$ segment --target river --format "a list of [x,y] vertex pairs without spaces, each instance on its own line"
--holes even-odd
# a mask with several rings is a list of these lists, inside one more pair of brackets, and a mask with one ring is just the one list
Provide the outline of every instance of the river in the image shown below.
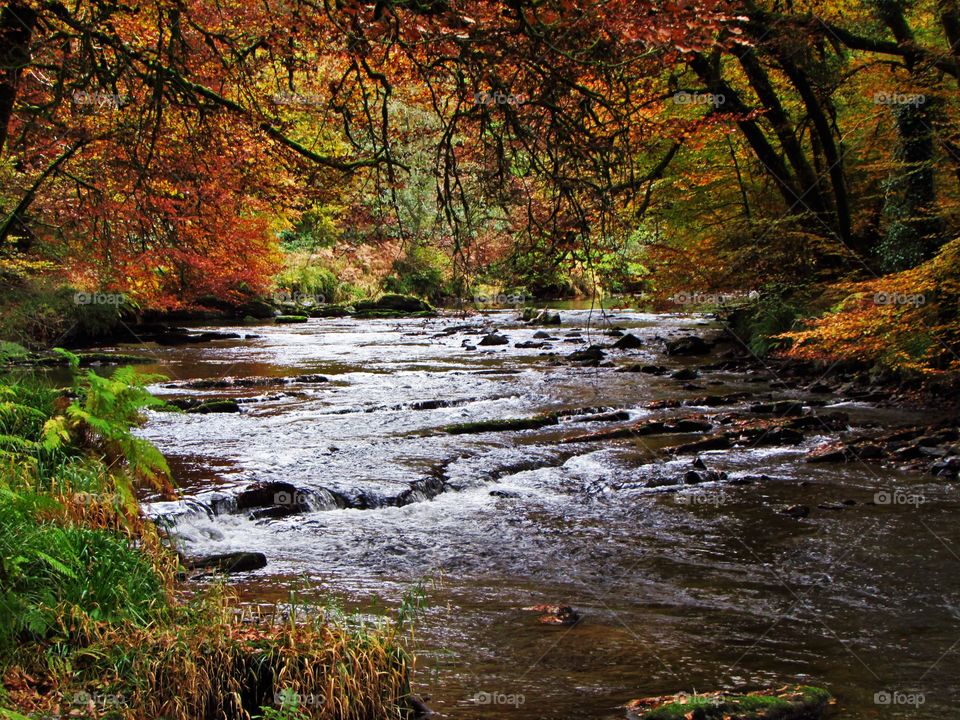
[[[443,718],[625,718],[625,702],[647,695],[798,683],[827,686],[838,698],[836,718],[941,718],[955,716],[960,693],[960,509],[956,484],[870,463],[808,464],[807,451],[840,433],[824,426],[807,433],[797,445],[751,446],[699,453],[703,463],[726,479],[684,485],[696,455],[667,455],[661,448],[700,438],[686,433],[566,443],[566,439],[626,424],[608,413],[625,410],[631,421],[717,413],[745,414],[759,400],[795,399],[819,412],[845,411],[853,428],[917,423],[923,415],[792,387],[760,368],[749,372],[707,368],[693,381],[619,369],[630,363],[703,369],[718,357],[667,357],[663,339],[718,332],[709,318],[699,316],[563,309],[561,327],[531,328],[506,309],[480,316],[393,320],[317,319],[298,325],[249,325],[234,329],[257,338],[153,349],[157,363],[143,367],[171,378],[151,389],[164,396],[238,396],[242,413],[204,415],[151,412],[142,432],[169,457],[185,500],[170,503],[145,495],[147,513],[168,519],[188,555],[252,549],[267,554],[267,567],[233,578],[247,602],[283,600],[292,589],[305,597],[334,598],[348,608],[364,611],[397,604],[408,588],[425,579],[428,604],[416,630],[417,689]],[[259,521],[242,512],[206,512],[256,482],[289,482],[316,498],[309,512]],[[535,429],[448,435],[440,428],[456,423],[535,416],[555,412],[560,422]],[[610,345],[612,324],[643,340],[639,349],[605,351],[610,367],[573,364],[564,357],[591,344]],[[289,377],[323,374],[277,387],[187,388],[188,381],[206,378]],[[583,618],[573,626],[548,627],[524,607],[542,603],[571,605]],[[695,398],[749,393],[748,397],[715,406],[660,407]],[[510,340],[504,346],[477,346],[482,328],[495,328]],[[812,508],[805,518],[780,512],[793,504]],[[878,491],[906,501],[876,505]],[[515,347],[536,340],[547,347]]]

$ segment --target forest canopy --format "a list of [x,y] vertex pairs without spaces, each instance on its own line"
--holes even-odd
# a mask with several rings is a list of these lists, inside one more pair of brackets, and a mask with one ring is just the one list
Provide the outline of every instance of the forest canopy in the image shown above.
[[[290,253],[328,260],[327,275],[366,268],[390,289],[439,298],[467,294],[481,282],[524,288],[533,294],[643,292],[652,296],[730,290],[758,291],[755,323],[767,339],[790,330],[806,355],[832,356],[865,337],[877,339],[876,360],[890,354],[888,340],[906,334],[893,361],[932,370],[956,366],[957,266],[937,257],[956,235],[960,161],[957,91],[960,80],[960,9],[954,0],[805,2],[383,0],[373,3],[332,0],[53,2],[7,2],[0,13],[0,207],[0,261],[6,283],[41,277],[80,289],[120,292],[137,308],[171,309],[201,306],[211,297],[238,303],[305,280],[304,269],[290,268]],[[822,316],[810,329],[797,324],[807,314]],[[764,349],[791,343],[782,337],[760,342]]]

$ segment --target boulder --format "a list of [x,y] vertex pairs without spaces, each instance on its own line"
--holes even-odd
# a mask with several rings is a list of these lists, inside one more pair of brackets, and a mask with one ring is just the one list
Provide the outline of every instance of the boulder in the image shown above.
[[692,335],[669,341],[666,344],[667,354],[677,356],[685,356],[702,355],[708,353],[710,349],[710,345],[700,337]]
[[575,351],[567,356],[568,360],[579,362],[598,362],[604,359],[606,354],[600,346],[592,345],[584,350]]
[[547,309],[524,308],[520,319],[530,324],[549,325],[560,325],[562,321],[559,312],[552,312]]
[[631,349],[636,349],[643,346],[642,340],[634,335],[628,333],[619,338],[613,345],[613,348],[620,350]]
[[254,298],[246,302],[237,309],[242,315],[251,317],[258,320],[272,318],[276,314],[273,305],[267,301],[262,299]]
[[212,400],[200,403],[194,407],[186,409],[186,412],[199,414],[222,413],[240,413],[240,408],[236,399],[220,399],[218,400]]
[[478,344],[480,346],[501,346],[509,344],[509,339],[505,336],[494,333],[492,333],[483,337]]

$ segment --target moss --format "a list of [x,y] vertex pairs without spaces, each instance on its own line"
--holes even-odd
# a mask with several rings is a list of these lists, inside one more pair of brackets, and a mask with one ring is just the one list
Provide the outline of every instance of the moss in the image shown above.
[[275,323],[280,324],[284,324],[303,323],[307,322],[309,318],[307,316],[297,315],[280,315],[275,318]]
[[310,310],[309,315],[314,318],[343,317],[353,315],[355,311],[352,307],[343,305],[331,304],[327,304]]
[[636,720],[685,720],[692,718],[699,720],[810,720],[820,717],[832,696],[826,689],[808,686],[793,687],[739,694],[720,692],[651,698],[635,701],[628,706]]
[[549,416],[537,416],[539,417],[505,419],[471,422],[448,425],[443,427],[443,431],[449,434],[474,434],[486,432],[507,431],[515,431],[539,428],[558,424],[558,418]]

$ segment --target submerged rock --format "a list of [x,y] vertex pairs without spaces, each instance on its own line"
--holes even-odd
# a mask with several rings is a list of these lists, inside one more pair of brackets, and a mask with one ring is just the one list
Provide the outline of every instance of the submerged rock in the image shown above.
[[667,353],[670,355],[681,356],[701,355],[706,354],[710,351],[710,345],[700,337],[692,335],[669,341],[666,344]]
[[667,368],[659,365],[644,365],[639,363],[635,363],[619,368],[617,372],[636,372],[654,375],[664,375],[669,372]]
[[558,424],[558,418],[551,416],[538,416],[526,418],[499,419],[461,423],[444,426],[442,429],[445,433],[454,435],[504,431],[515,431],[539,428]]
[[697,453],[705,451],[729,449],[732,445],[730,438],[725,435],[708,436],[701,440],[676,446],[668,449],[675,454]]
[[542,613],[538,618],[538,622],[547,625],[562,625],[567,626],[575,624],[581,619],[580,614],[570,606],[566,605],[556,605],[542,604],[522,608],[526,611]]

